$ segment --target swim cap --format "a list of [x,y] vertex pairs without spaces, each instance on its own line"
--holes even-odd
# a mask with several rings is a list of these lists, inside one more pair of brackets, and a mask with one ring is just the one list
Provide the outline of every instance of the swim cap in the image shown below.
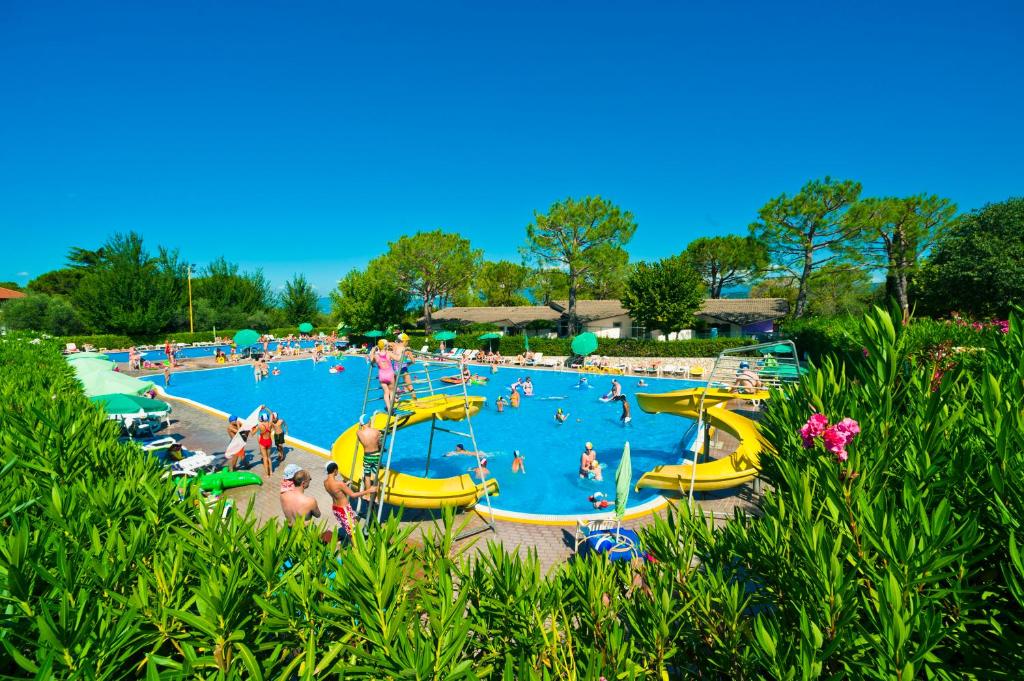
[[409,336],[407,334],[403,333],[399,335],[398,339],[403,342],[407,342],[409,340]]
[[557,408],[557,413],[562,413],[562,408]]
[[234,422],[238,417],[234,415],[229,415],[228,418],[229,423]]
[[592,449],[593,447],[592,443],[588,441],[588,442],[585,443],[585,448],[588,449]]
[[383,350],[386,346],[386,342],[384,339],[380,339],[377,343],[377,347]]

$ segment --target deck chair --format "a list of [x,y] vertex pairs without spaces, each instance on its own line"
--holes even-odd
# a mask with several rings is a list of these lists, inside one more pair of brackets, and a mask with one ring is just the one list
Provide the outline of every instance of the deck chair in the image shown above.
[[[577,522],[577,555],[585,556],[591,553],[604,554],[610,561],[627,561],[637,558],[641,558],[646,555],[640,544],[640,539],[637,533],[633,530],[621,528],[621,524],[614,520],[600,520],[587,523]],[[594,524],[599,525],[595,530]]]
[[535,365],[533,366],[539,365],[540,361],[544,358],[544,353],[540,352],[534,352],[532,358],[525,360],[526,365]]
[[79,352],[79,351],[75,343],[70,342],[65,345],[65,354],[70,354]]
[[209,455],[202,451],[197,450],[191,451],[190,455],[175,463],[170,467],[169,476],[183,476],[196,477],[199,473],[215,471],[218,467],[220,457]]

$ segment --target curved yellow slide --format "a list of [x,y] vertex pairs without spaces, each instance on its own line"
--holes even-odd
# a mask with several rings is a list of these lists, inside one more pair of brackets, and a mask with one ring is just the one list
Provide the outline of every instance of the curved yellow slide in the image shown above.
[[[380,475],[384,488],[384,502],[392,505],[420,509],[467,506],[477,502],[484,493],[498,494],[498,484],[494,478],[479,484],[468,474],[447,478],[432,479],[382,469]],[[442,420],[462,420],[466,415],[462,397],[435,395],[424,399],[400,401],[396,407],[395,425],[400,429],[427,421],[435,416]],[[343,432],[332,445],[332,458],[338,465],[340,473],[347,478],[361,479],[364,449],[357,439],[358,423]],[[485,399],[479,396],[469,396],[470,416],[480,411]],[[387,414],[375,414],[371,421],[374,427],[383,430],[387,425]]]
[[[643,475],[636,485],[637,489],[647,487],[688,493],[693,475],[695,491],[712,491],[732,488],[753,480],[757,476],[759,468],[759,454],[769,446],[753,421],[724,408],[724,402],[733,399],[767,399],[769,395],[766,391],[744,394],[721,389],[710,389],[704,399],[705,421],[708,427],[719,428],[735,437],[739,443],[735,451],[727,456],[710,462],[697,464],[695,472],[690,464],[658,466]],[[697,420],[703,389],[691,389],[658,394],[635,394],[640,408],[649,413],[669,413]]]

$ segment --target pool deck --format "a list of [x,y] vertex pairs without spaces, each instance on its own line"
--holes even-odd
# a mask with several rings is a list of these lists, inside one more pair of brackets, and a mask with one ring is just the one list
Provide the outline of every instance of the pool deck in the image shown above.
[[[486,511],[482,505],[479,513],[471,511],[462,512],[456,522],[467,521],[469,528],[486,529],[467,542],[477,540],[469,550],[478,551],[489,540],[500,542],[510,551],[536,550],[543,570],[547,570],[565,561],[575,552],[574,525],[531,524],[496,520],[493,531],[488,529],[481,515]],[[173,436],[187,449],[204,451],[209,454],[222,454],[228,442],[225,419],[178,400],[172,400],[173,408],[170,426],[160,431],[158,436]],[[252,443],[247,448],[247,457],[252,470],[265,479],[261,487],[244,487],[227,491],[226,496],[235,499],[241,510],[251,503],[257,517],[265,522],[280,521],[282,517],[279,499],[279,491],[283,466],[277,465],[269,480],[265,478],[258,452]],[[336,526],[330,511],[330,499],[323,487],[325,458],[311,450],[289,447],[285,463],[294,463],[311,472],[313,481],[307,493],[316,498],[322,514],[321,521],[330,530]],[[703,509],[719,518],[731,516],[736,508],[756,515],[757,509],[752,485],[747,485],[724,493],[706,494],[698,502]],[[635,528],[653,522],[653,514],[648,516],[624,522],[623,527]],[[430,517],[406,520],[418,527],[431,522]],[[722,449],[727,452],[736,442],[722,441]],[[679,503],[679,499],[671,499],[669,503]],[[191,361],[189,367],[198,368]],[[173,377],[170,390],[173,395]]]

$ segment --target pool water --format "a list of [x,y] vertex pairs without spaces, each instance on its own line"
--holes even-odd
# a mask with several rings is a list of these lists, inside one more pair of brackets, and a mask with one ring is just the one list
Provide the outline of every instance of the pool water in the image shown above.
[[[656,465],[679,463],[686,452],[682,441],[693,422],[670,414],[650,415],[638,409],[633,392],[663,392],[702,385],[694,381],[647,378],[649,386],[637,389],[637,377],[620,377],[632,410],[632,423],[621,423],[622,404],[598,400],[611,387],[611,376],[589,375],[590,388],[577,388],[578,374],[502,367],[484,386],[469,386],[470,394],[486,396],[488,402],[471,421],[479,448],[488,454],[488,470],[500,483],[500,495],[492,500],[494,508],[525,513],[554,514],[594,513],[594,508],[586,498],[599,490],[614,502],[614,476],[625,442],[629,440],[634,480]],[[314,363],[309,359],[275,363],[282,373],[255,383],[250,365],[173,374],[169,392],[242,417],[263,403],[287,420],[290,435],[328,450],[338,435],[360,418],[368,367],[362,357],[346,357]],[[398,431],[391,467],[410,474],[446,477],[466,472],[476,465],[475,456],[444,456],[460,443],[472,450],[470,439],[437,431],[429,471],[425,471],[430,425],[423,424]],[[508,385],[529,374],[534,386],[534,397],[524,397],[518,410],[508,406],[499,414],[493,405],[498,394],[508,395]],[[603,481],[581,480],[578,475],[579,460],[586,441],[591,441],[604,468]],[[631,492],[629,506],[636,506],[657,496],[656,489]],[[513,451],[519,449],[525,458],[526,474],[511,474]],[[466,432],[466,422],[440,422],[445,427]],[[560,425],[553,417],[559,406],[570,416]],[[345,372],[330,374],[328,368],[342,362]],[[379,399],[367,411],[384,410]],[[487,374],[488,368],[474,366],[474,371]],[[446,372],[455,373],[454,363]],[[441,368],[431,371],[441,376]]]

